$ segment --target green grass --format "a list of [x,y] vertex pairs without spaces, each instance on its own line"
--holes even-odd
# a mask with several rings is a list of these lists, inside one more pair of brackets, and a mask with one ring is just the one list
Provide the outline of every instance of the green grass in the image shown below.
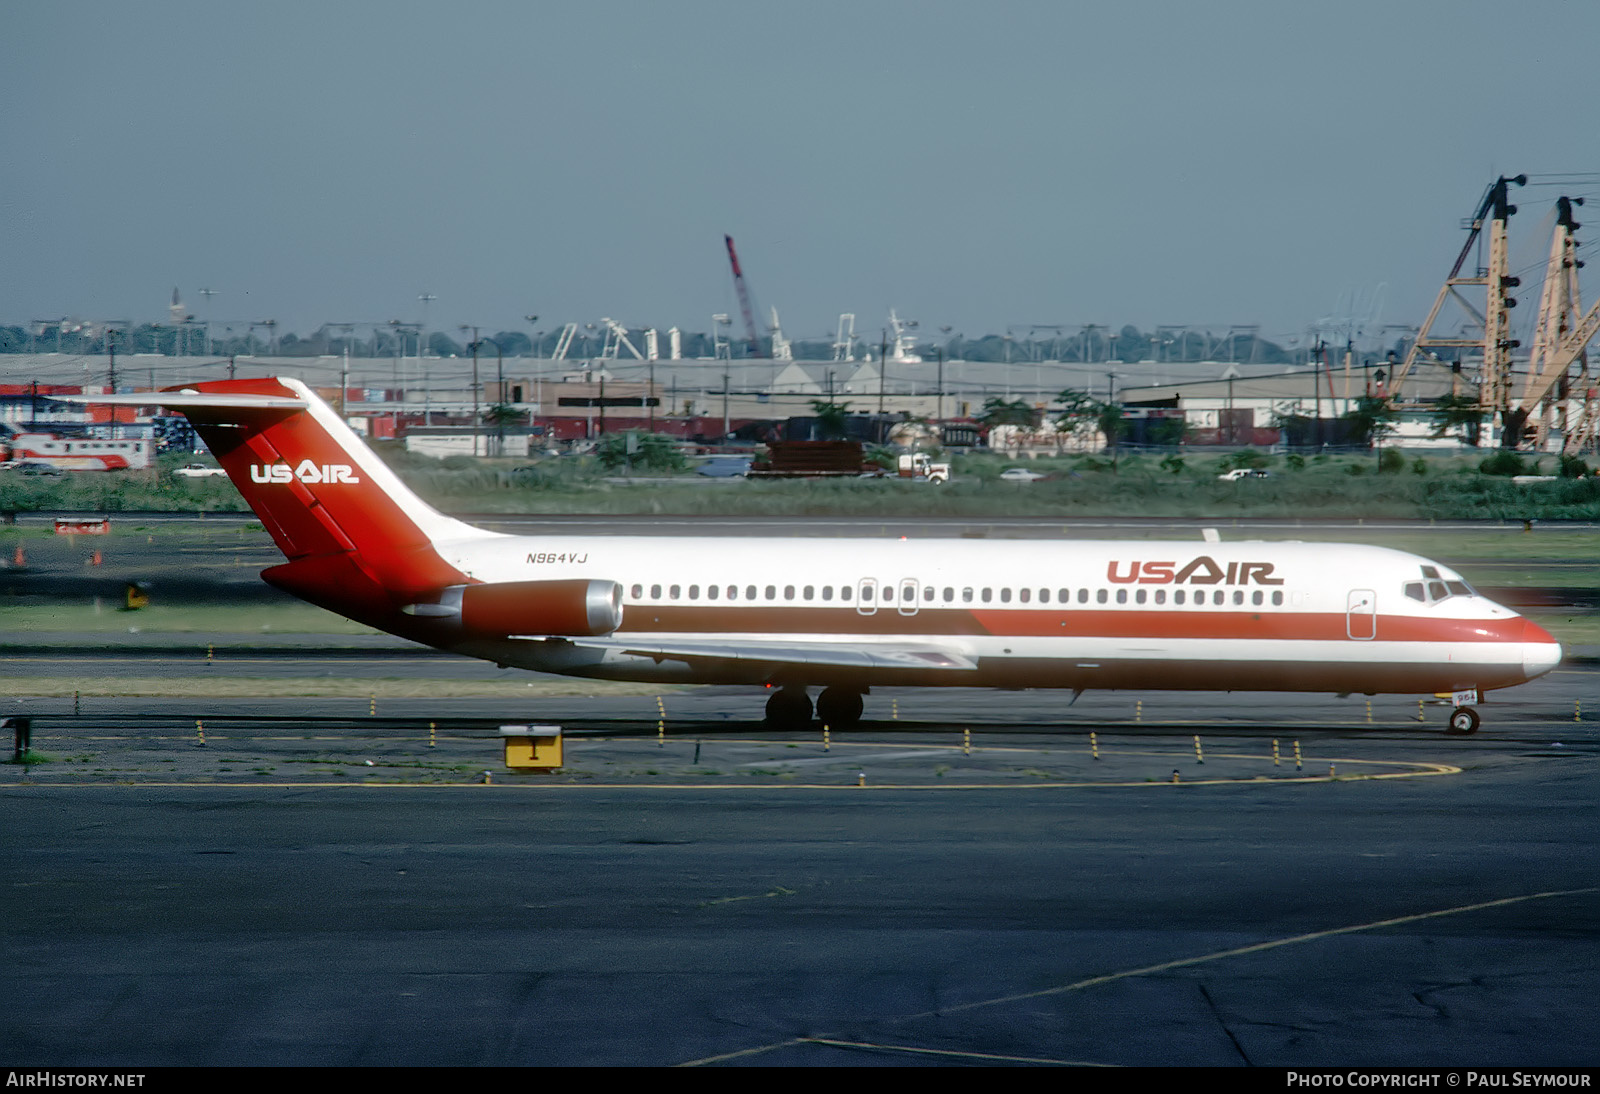
[[260,635],[285,634],[369,635],[377,632],[370,628],[311,605],[299,603],[262,605],[245,608],[216,605],[153,605],[134,611],[118,610],[117,604],[107,599],[98,611],[92,603],[39,602],[30,597],[26,603],[0,605],[0,632],[68,632],[94,634],[129,633],[175,634],[211,632]]
[[[1457,455],[1405,453],[1402,471],[1379,474],[1375,454],[1291,458],[1255,452],[1247,461],[1271,471],[1271,478],[1228,483],[1216,477],[1242,461],[1240,454],[1190,450],[1183,451],[1178,472],[1162,453],[1120,456],[1115,472],[1104,454],[1018,460],[987,452],[954,456],[954,482],[940,488],[893,479],[825,481],[783,480],[707,483],[690,474],[644,483],[615,483],[593,458],[551,458],[520,471],[516,461],[398,459],[401,475],[423,498],[450,512],[509,514],[855,515],[987,517],[1018,516],[1140,516],[1216,519],[1269,516],[1467,519],[1600,519],[1600,477],[1523,485],[1477,470],[1489,451]],[[0,477],[0,510],[62,509],[113,513],[136,510],[242,511],[245,506],[229,481],[176,479],[164,468],[135,472]],[[998,482],[1002,469],[1023,465],[1055,477],[1028,485]],[[1555,458],[1540,461],[1546,473],[1555,470]]]
[[9,676],[5,682],[6,694],[39,698],[110,698],[123,697],[182,698],[203,695],[208,699],[242,699],[268,697],[335,698],[367,702],[376,697],[380,718],[405,712],[401,708],[385,707],[385,701],[425,699],[512,699],[608,696],[657,696],[681,691],[677,686],[589,680],[578,678],[511,678],[504,680],[454,680],[435,678],[398,680],[322,677],[243,677],[224,675],[202,679],[189,677]]

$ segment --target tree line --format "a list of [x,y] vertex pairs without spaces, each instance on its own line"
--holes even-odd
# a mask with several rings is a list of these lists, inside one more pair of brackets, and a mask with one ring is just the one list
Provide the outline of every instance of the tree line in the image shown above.
[[[116,352],[178,356],[212,355],[345,356],[368,358],[417,356],[419,338],[431,357],[470,357],[470,335],[456,337],[443,330],[421,331],[418,324],[327,324],[310,333],[277,332],[276,323],[233,324],[147,323],[115,328],[106,324],[66,320],[28,325],[0,325],[0,354],[61,352],[79,357]],[[1245,332],[1216,336],[1200,329],[1143,331],[1131,324],[1118,329],[1090,325],[1067,334],[1064,329],[1031,330],[1023,334],[988,334],[972,339],[956,333],[941,340],[920,340],[915,350],[926,362],[938,359],[992,363],[1146,361],[1189,362],[1207,360],[1286,365],[1303,361],[1305,352]],[[552,357],[562,337],[560,328],[545,331],[506,330],[481,334],[480,355],[498,345],[504,357]],[[681,354],[690,359],[725,357],[742,361],[771,356],[771,337],[761,340],[761,354],[752,354],[747,343],[698,332],[680,334]],[[574,332],[566,356],[578,360],[596,357],[604,348],[606,332],[597,325],[584,325]],[[833,341],[798,339],[791,344],[796,359],[815,361],[834,358]],[[860,337],[851,346],[856,360],[881,353],[881,346]],[[629,330],[630,341],[642,347],[644,330]]]

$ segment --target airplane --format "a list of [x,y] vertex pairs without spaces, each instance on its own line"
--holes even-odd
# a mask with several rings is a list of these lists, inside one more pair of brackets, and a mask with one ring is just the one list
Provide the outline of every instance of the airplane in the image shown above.
[[158,403],[186,415],[287,559],[261,573],[266,581],[322,608],[419,643],[512,667],[596,679],[766,687],[766,722],[779,729],[858,724],[873,686],[950,686],[1062,690],[1116,689],[1449,694],[1449,733],[1475,733],[1482,693],[1531,681],[1559,664],[1562,646],[1540,626],[1478,594],[1452,569],[1414,554],[1374,546],[1276,542],[1082,541],[738,537],[731,538],[559,533],[522,536],[486,531],[440,513],[418,498],[313,389],[294,377],[213,381],[137,395],[76,397],[83,402]]

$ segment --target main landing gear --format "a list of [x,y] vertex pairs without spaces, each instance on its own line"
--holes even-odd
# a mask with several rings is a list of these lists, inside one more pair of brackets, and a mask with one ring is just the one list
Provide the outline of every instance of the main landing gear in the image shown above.
[[[771,695],[766,703],[765,720],[774,729],[797,730],[809,728],[813,714],[812,704],[803,687],[782,687]],[[864,706],[861,692],[847,688],[827,687],[818,697],[815,709],[816,718],[824,724],[837,729],[855,727],[860,721]]]
[[808,728],[812,715],[812,704],[804,689],[784,687],[773,693],[766,703],[765,719],[769,727],[791,731]]
[[860,721],[864,706],[861,693],[840,687],[828,687],[819,695],[816,705],[817,718],[824,724],[834,728],[855,727]]
[[1453,735],[1470,735],[1476,733],[1480,724],[1480,718],[1476,710],[1468,706],[1458,706],[1452,712],[1449,719],[1447,732]]

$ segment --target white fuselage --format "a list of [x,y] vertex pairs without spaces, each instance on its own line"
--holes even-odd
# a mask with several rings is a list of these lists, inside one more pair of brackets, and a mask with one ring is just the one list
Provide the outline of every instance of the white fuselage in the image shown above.
[[473,580],[491,583],[582,578],[614,581],[622,587],[623,620],[610,649],[596,650],[559,642],[512,642],[490,654],[468,642],[462,650],[527,667],[611,678],[735,683],[772,682],[771,667],[644,655],[623,650],[630,638],[648,650],[711,635],[728,641],[812,643],[835,648],[926,642],[960,653],[973,662],[969,669],[804,667],[777,675],[795,683],[912,684],[1090,688],[1114,687],[1409,692],[1505,687],[1540,675],[1559,661],[1560,646],[1515,613],[1468,590],[1457,574],[1416,555],[1376,547],[1276,542],[1037,541],[609,536],[578,535],[437,543],[441,555]]

